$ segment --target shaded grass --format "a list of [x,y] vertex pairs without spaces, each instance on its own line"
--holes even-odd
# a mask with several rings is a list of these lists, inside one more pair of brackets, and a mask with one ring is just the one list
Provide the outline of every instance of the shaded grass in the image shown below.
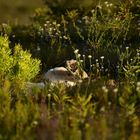
[[[86,83],[71,89],[69,88],[65,88],[62,84],[55,87],[48,86],[44,89],[40,90],[35,89],[31,92],[27,91],[17,91],[11,95],[7,92],[10,92],[4,86],[0,93],[1,97],[1,105],[0,109],[1,113],[0,118],[1,129],[0,133],[1,135],[1,139],[20,139],[39,139],[43,140],[45,139],[60,140],[67,139],[71,140],[104,139],[117,139],[115,140],[124,139],[139,139],[140,135],[140,131],[139,108],[135,107],[139,105],[139,101],[138,92],[133,92],[137,89],[131,85],[122,83],[116,87],[119,91],[116,91],[107,85],[104,80],[98,80],[90,83],[90,85],[87,94],[85,94],[84,86],[87,87]],[[107,87],[107,91],[103,88],[103,87]]]

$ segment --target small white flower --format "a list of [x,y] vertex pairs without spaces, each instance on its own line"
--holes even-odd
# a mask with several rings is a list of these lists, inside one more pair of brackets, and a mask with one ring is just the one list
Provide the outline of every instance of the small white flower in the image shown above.
[[96,11],[93,9],[92,8],[91,13],[94,13]]
[[104,58],[104,56],[99,57],[103,60]]
[[52,97],[51,96],[51,94],[48,94],[48,98]]
[[106,67],[105,72],[108,72],[108,69]]
[[78,54],[79,50],[77,49],[73,52],[76,54]]
[[83,55],[83,58],[85,58],[85,55]]
[[137,87],[140,87],[140,82],[137,82]]
[[54,20],[53,25],[56,25],[56,21],[55,22]]
[[33,125],[38,125],[38,123],[39,122],[35,121],[34,120]]
[[107,7],[109,7],[109,4],[106,4]]
[[69,38],[67,36],[63,36],[63,38],[67,40]]
[[57,23],[57,27],[60,27],[62,25],[58,24]]
[[103,71],[104,67],[104,66],[102,66],[101,68]]
[[106,93],[108,92],[108,90],[106,86],[102,86],[102,90]]
[[94,60],[97,62],[98,62],[98,59]]
[[111,7],[114,5],[111,3],[108,5]]
[[100,111],[103,112],[105,111],[105,107],[103,107],[105,106],[101,107]]
[[81,56],[81,54],[78,54],[77,57],[80,58]]
[[40,31],[43,31],[45,29],[41,28],[40,27]]
[[111,104],[111,102],[108,102],[109,107]]
[[46,21],[47,24],[51,23],[49,22],[51,21]]
[[96,67],[100,68],[99,67],[99,63],[96,63]]
[[108,1],[103,2],[107,5],[108,3]]
[[93,57],[90,55],[88,55],[88,58],[91,59]]
[[136,91],[139,92],[140,92],[140,87],[136,87]]
[[116,88],[112,91],[115,93],[119,92],[118,91],[118,88]]
[[92,67],[95,67],[95,64],[92,64]]
[[115,67],[118,69],[121,67],[118,65]]
[[45,27],[47,27],[47,24],[44,24]]
[[15,35],[12,35],[13,38],[15,38]]
[[50,33],[53,29],[51,28],[49,28]]
[[55,103],[52,103],[52,106],[55,107],[56,106]]
[[127,50],[130,48],[127,46],[126,49]]
[[37,46],[37,51],[40,51],[40,46]]

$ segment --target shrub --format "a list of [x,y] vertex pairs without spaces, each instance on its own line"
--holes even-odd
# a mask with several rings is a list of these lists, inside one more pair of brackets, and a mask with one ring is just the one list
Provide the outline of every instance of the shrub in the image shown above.
[[33,78],[37,75],[39,71],[40,61],[36,59],[31,58],[31,54],[28,52],[27,51],[23,51],[20,45],[19,44],[15,45],[13,52],[13,54],[9,46],[9,41],[7,36],[0,36],[0,80],[3,81],[6,79],[13,81],[17,83],[20,82],[22,83]]

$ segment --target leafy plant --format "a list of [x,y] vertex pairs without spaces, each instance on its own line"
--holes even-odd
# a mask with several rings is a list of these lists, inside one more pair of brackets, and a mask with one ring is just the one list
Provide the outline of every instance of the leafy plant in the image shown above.
[[33,78],[38,74],[40,65],[40,61],[36,59],[31,58],[31,54],[26,51],[23,51],[20,45],[15,45],[15,47],[12,55],[12,52],[9,46],[9,41],[7,36],[3,37],[4,36],[0,36],[0,77],[1,81],[4,81],[6,79],[16,82],[16,83],[20,82],[22,83],[29,80]]

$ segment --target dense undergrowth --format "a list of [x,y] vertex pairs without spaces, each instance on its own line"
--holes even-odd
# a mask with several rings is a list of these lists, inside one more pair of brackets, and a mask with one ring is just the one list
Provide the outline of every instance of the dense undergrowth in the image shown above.
[[[121,3],[108,1],[98,1],[91,6],[94,1],[89,1],[90,5],[83,1],[79,7],[80,1],[73,0],[70,4],[65,1],[54,1],[44,0],[48,7],[41,9],[37,9],[32,19],[32,25],[18,25],[2,24],[0,29],[1,33],[0,42],[0,126],[0,140],[37,140],[113,140],[118,140],[122,139],[131,140],[140,140],[140,14],[140,3],[138,0],[126,1]],[[33,90],[26,89],[24,83],[29,80],[38,81],[36,75],[42,73],[50,68],[57,66],[64,66],[67,59],[75,59],[81,64],[80,66],[89,74],[89,79],[84,81],[72,88],[66,87],[62,84],[54,86],[48,85],[43,89],[34,88]]]

